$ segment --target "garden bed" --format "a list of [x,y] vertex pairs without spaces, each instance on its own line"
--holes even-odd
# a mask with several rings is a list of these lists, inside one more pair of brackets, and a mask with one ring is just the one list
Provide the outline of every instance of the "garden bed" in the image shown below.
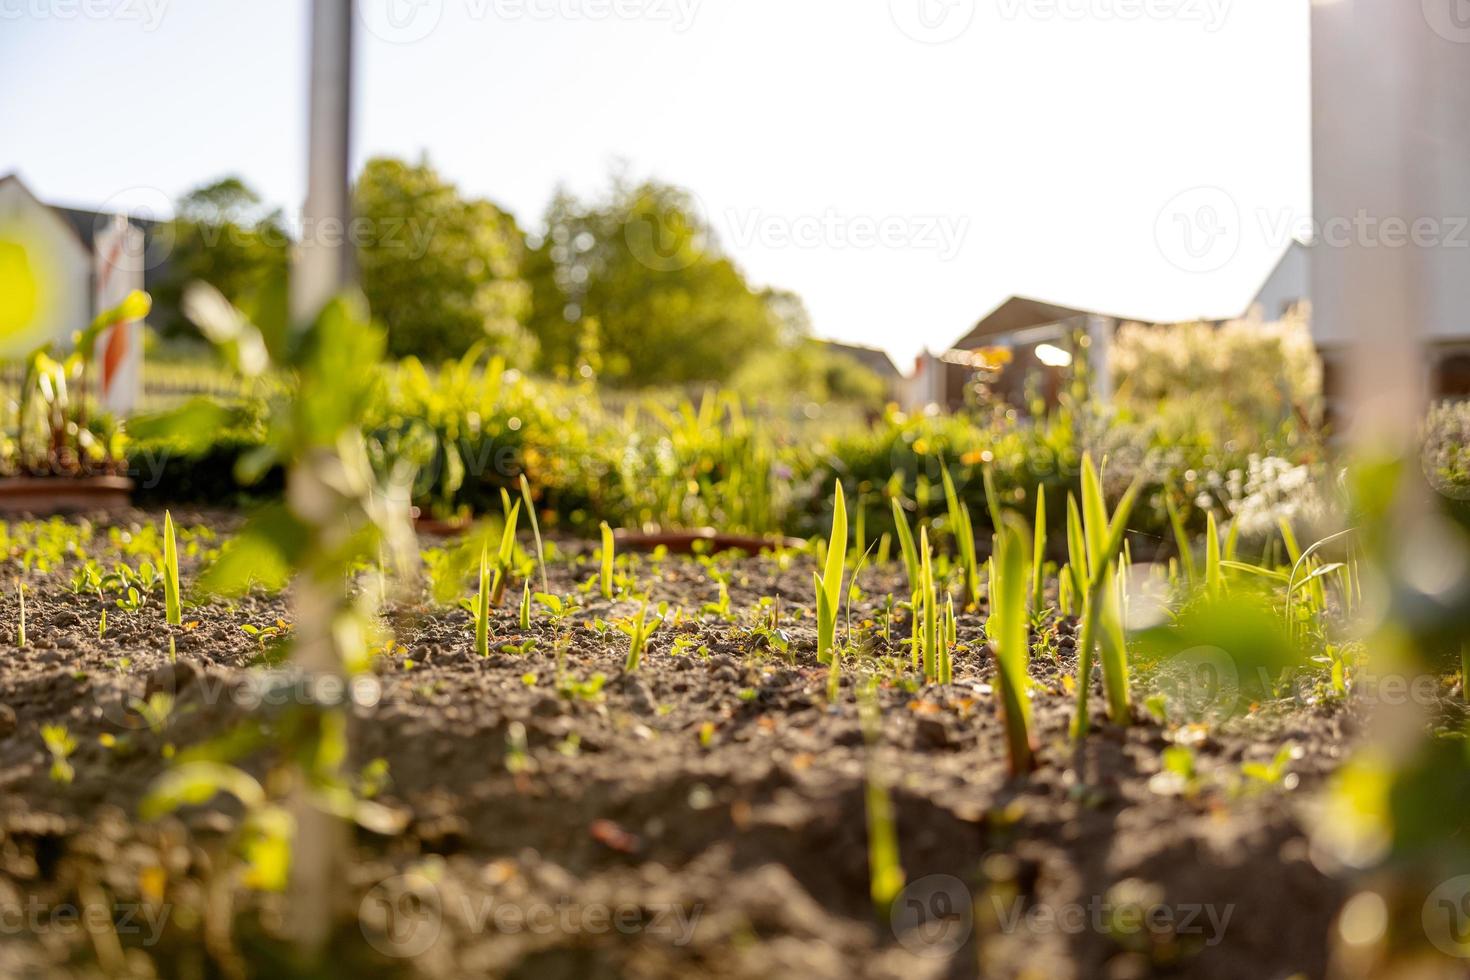
[[[349,770],[376,784],[373,799],[407,816],[407,832],[389,837],[357,830],[329,975],[614,977],[1312,976],[1327,973],[1333,920],[1350,890],[1313,863],[1306,832],[1306,804],[1351,749],[1363,721],[1352,706],[1277,702],[1218,726],[1160,724],[1141,708],[1132,727],[1106,725],[1098,697],[1094,732],[1078,745],[1068,740],[1075,624],[1054,621],[1037,640],[1032,666],[1041,769],[1023,781],[1011,780],[981,611],[960,613],[953,685],[925,687],[899,678],[908,659],[908,615],[895,612],[884,640],[885,596],[907,593],[901,566],[868,567],[850,619],[870,639],[829,704],[827,668],[815,662],[811,556],[632,559],[624,572],[686,615],[656,632],[636,674],[623,675],[627,638],[594,623],[636,614],[639,603],[580,592],[583,605],[558,628],[543,615],[522,630],[513,599],[494,612],[490,656],[477,657],[469,614],[423,601],[395,607],[396,639],[353,692]],[[50,545],[54,565],[42,576],[14,546],[6,570],[26,575],[27,646],[14,647],[18,593],[0,599],[0,909],[39,908],[0,944],[0,976],[79,975],[109,956],[108,939],[57,925],[55,909],[104,904],[137,975],[214,975],[228,959],[205,936],[205,900],[240,810],[223,801],[145,822],[137,811],[153,782],[194,747],[283,708],[256,702],[274,662],[272,633],[291,621],[288,597],[259,594],[185,609],[186,627],[168,630],[156,595],[134,613],[68,584],[82,557]],[[289,975],[283,937],[293,916],[286,897],[234,887],[234,948],[250,975]],[[907,887],[887,915],[875,915],[869,892],[868,775],[888,784]],[[590,546],[566,541],[548,570],[553,594],[575,593],[597,572]],[[864,669],[880,675],[881,734],[868,747],[851,678]],[[61,724],[75,743],[70,783],[57,777],[40,732]],[[110,544],[101,526],[79,547],[107,563],[144,532],[137,526]],[[128,706],[161,692],[174,696],[166,718],[150,725]],[[1195,772],[1163,771],[1165,749],[1187,747]],[[232,516],[184,515],[179,524],[234,528]],[[1291,759],[1269,780],[1246,775],[1242,766]],[[210,533],[192,533],[185,552],[207,553]],[[778,635],[769,629],[773,597],[780,596]],[[245,752],[243,767],[263,775],[263,761]],[[710,567],[729,581],[725,607]],[[557,635],[569,639],[559,678]]]

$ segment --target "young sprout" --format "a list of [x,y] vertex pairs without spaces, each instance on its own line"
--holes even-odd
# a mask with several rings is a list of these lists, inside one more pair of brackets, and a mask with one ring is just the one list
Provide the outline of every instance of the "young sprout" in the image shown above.
[[826,664],[832,659],[836,636],[836,620],[840,604],[848,538],[846,505],[842,486],[839,480],[835,486],[832,524],[823,573],[814,572],[818,627],[817,654],[819,662]]
[[523,593],[520,601],[519,610],[519,625],[522,630],[528,630],[531,626],[531,599],[530,582],[528,579],[523,585]]
[[1205,581],[1207,594],[1212,598],[1218,598],[1224,594],[1224,582],[1218,528],[1214,512],[1207,513],[1207,523],[1205,561]]
[[902,507],[896,496],[891,499],[894,521],[902,557],[907,573],[911,595],[917,595],[919,588],[919,559],[913,536]]
[[938,682],[943,685],[953,684],[952,651],[957,641],[957,627],[952,596],[946,593],[946,606],[939,634],[939,643],[937,659],[938,673]]
[[170,512],[166,510],[164,524],[163,556],[164,570],[163,580],[165,595],[165,614],[166,624],[170,626],[182,626],[182,617],[176,536]]
[[629,651],[624,669],[625,673],[632,673],[637,670],[641,662],[642,655],[649,639],[663,622],[667,613],[667,603],[661,603],[655,617],[650,623],[647,618],[648,601],[644,599],[637,617],[616,623],[619,630],[629,636]]
[[1027,600],[1028,586],[1026,545],[1019,518],[1008,517],[997,530],[990,567],[990,615],[985,628],[995,652],[998,684],[1002,702],[1011,772],[1018,775],[1035,769],[1034,743],[1031,726]]
[[920,626],[918,630],[920,661],[925,682],[930,684],[938,679],[937,649],[938,645],[938,614],[931,552],[926,528],[921,527],[919,548],[920,560],[920,587],[919,598],[921,609],[919,618]]
[[77,748],[77,744],[64,725],[43,725],[41,729],[42,740],[52,759],[50,778],[59,784],[68,785],[73,782],[75,775],[74,769],[68,760]]
[[529,519],[533,533],[542,587],[542,592],[550,592],[549,588],[542,537],[539,528],[539,523],[531,496],[530,484],[523,472],[519,478],[525,512]]
[[882,917],[888,914],[894,901],[903,890],[906,875],[901,864],[893,808],[887,785],[876,759],[876,744],[881,734],[881,719],[874,682],[869,681],[861,685],[859,691],[859,706],[861,725],[866,745],[865,798],[871,897],[876,915]]
[[951,529],[956,539],[958,555],[964,575],[966,605],[973,606],[978,602],[980,592],[978,568],[972,521],[967,506],[960,501],[947,467],[941,471]]
[[482,548],[479,571],[478,590],[473,615],[475,623],[475,651],[481,657],[487,657],[489,653],[489,644],[490,576],[488,546],[488,541]]
[[607,522],[603,521],[600,525],[601,536],[600,573],[599,583],[602,597],[609,600],[613,598],[613,574],[615,541],[612,529]]
[[1043,484],[1038,484],[1035,520],[1033,531],[1031,606],[1033,614],[1039,614],[1044,606],[1044,579],[1045,553],[1047,541],[1045,489]]
[[1175,503],[1172,484],[1165,487],[1164,496],[1168,517],[1186,582],[1191,589],[1196,588],[1199,582],[1199,575],[1189,538],[1181,515]]
[[512,504],[507,493],[502,489],[502,497],[505,516],[501,540],[497,551],[490,604],[499,607],[503,601],[514,555],[515,536],[521,502],[517,500]]
[[1122,640],[1114,568],[1122,545],[1128,519],[1142,485],[1136,480],[1121,500],[1110,519],[1097,471],[1089,455],[1084,453],[1082,469],[1083,500],[1080,518],[1075,500],[1069,496],[1068,531],[1071,567],[1082,605],[1082,622],[1078,648],[1077,705],[1070,733],[1079,739],[1089,731],[1088,700],[1095,652],[1101,632],[1109,634],[1103,645],[1103,677],[1110,721],[1123,726],[1130,721],[1127,659]]

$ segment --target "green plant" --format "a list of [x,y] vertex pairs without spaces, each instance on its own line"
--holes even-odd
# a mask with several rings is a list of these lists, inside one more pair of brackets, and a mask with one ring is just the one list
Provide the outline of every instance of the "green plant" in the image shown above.
[[74,781],[75,772],[69,760],[77,747],[76,741],[64,725],[48,725],[41,726],[41,735],[44,745],[51,757],[50,778],[56,783],[68,785]]
[[920,568],[919,608],[915,618],[918,655],[923,677],[926,683],[939,682],[939,657],[940,631],[937,588],[935,583],[931,550],[929,545],[927,528],[921,527],[919,548]]
[[511,501],[508,494],[502,489],[504,520],[501,538],[496,553],[494,568],[494,576],[491,592],[491,604],[498,608],[503,601],[514,558],[515,548],[515,539],[521,500]]
[[613,530],[607,522],[603,521],[600,525],[601,540],[599,584],[601,596],[605,599],[612,600],[614,593],[614,580],[613,576],[615,545]]
[[859,686],[859,703],[860,719],[866,747],[864,792],[867,829],[870,894],[875,913],[880,917],[887,916],[894,901],[902,891],[906,877],[901,862],[892,803],[887,784],[877,761],[877,743],[881,735],[881,718],[875,683],[869,679]]
[[171,626],[182,626],[182,615],[177,546],[174,527],[170,512],[166,510],[164,521],[163,579],[165,594],[165,614],[166,623]]
[[833,656],[836,636],[836,619],[840,606],[848,540],[847,525],[847,511],[841,481],[835,483],[832,523],[823,573],[814,572],[818,627],[817,658],[820,663],[829,664]]
[[1084,454],[1082,465],[1083,502],[1080,516],[1075,500],[1069,497],[1068,528],[1071,567],[1082,603],[1082,623],[1078,646],[1077,703],[1071,730],[1073,738],[1082,738],[1089,729],[1088,701],[1096,647],[1104,630],[1111,634],[1103,647],[1103,675],[1109,718],[1116,724],[1128,724],[1130,713],[1126,651],[1117,633],[1122,628],[1116,609],[1115,561],[1122,547],[1128,519],[1140,491],[1140,483],[1134,480],[1110,518],[1098,473],[1089,454]]
[[1044,608],[1044,590],[1047,537],[1045,486],[1038,483],[1036,490],[1036,509],[1033,530],[1031,604],[1033,616],[1039,615]]
[[667,603],[661,603],[652,622],[647,619],[648,601],[644,599],[637,616],[619,621],[615,624],[619,630],[629,637],[629,649],[624,668],[625,673],[632,673],[638,669],[648,640],[664,621],[667,613]]
[[523,590],[519,605],[518,616],[519,625],[522,630],[528,630],[531,626],[531,595],[530,582],[528,579],[523,585]]
[[536,547],[536,554],[541,580],[542,592],[550,592],[546,568],[545,553],[539,523],[531,494],[530,484],[523,472],[519,477],[519,481],[525,512],[530,522]]
[[1025,534],[1019,518],[1007,514],[994,538],[993,556],[990,563],[990,616],[986,623],[986,633],[993,646],[997,665],[997,675],[1003,708],[1011,773],[1019,775],[1035,768],[1035,748],[1031,725],[1027,599],[1029,587]]
[[965,604],[970,607],[977,603],[980,595],[979,577],[974,532],[968,507],[958,498],[948,467],[944,467],[941,472],[951,531],[954,536],[958,556],[964,576]]
[[482,548],[478,577],[478,586],[472,614],[475,628],[475,650],[478,656],[486,658],[489,654],[489,631],[491,600],[491,578],[488,542]]

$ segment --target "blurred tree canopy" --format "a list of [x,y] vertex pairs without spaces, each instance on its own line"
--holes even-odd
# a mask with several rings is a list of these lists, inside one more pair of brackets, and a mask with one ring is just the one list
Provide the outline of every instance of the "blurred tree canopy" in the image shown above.
[[533,291],[531,327],[540,342],[539,366],[558,375],[597,373],[609,383],[628,386],[674,384],[729,379],[752,353],[774,348],[781,338],[782,319],[767,295],[754,290],[731,260],[724,255],[690,193],[652,180],[636,184],[615,176],[609,195],[588,203],[560,190],[546,211],[546,233],[526,266]]
[[249,312],[257,308],[265,295],[284,282],[290,256],[291,240],[280,209],[267,209],[261,197],[237,177],[229,176],[193,189],[176,202],[175,216],[164,231],[173,244],[168,261],[154,290],[154,309],[149,322],[165,336],[197,336],[197,329],[180,313],[179,304],[185,286],[196,279],[208,282],[239,307]]
[[513,217],[485,199],[464,198],[425,161],[415,164],[379,157],[367,163],[355,189],[356,235],[361,284],[374,315],[387,326],[390,354],[436,359],[459,356],[475,343],[486,340],[491,353],[504,355],[511,364],[529,364],[535,346],[523,325],[530,308],[530,288],[521,275],[525,256],[524,238]]

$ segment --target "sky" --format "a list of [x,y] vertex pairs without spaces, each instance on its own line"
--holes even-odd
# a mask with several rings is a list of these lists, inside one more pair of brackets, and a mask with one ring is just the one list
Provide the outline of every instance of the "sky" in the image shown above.
[[[690,188],[722,244],[755,283],[793,290],[805,299],[818,335],[886,348],[906,370],[921,347],[944,348],[1012,293],[1134,318],[1164,320],[1238,315],[1310,216],[1309,0],[359,0],[355,156],[426,157],[465,193],[492,198],[534,232],[556,187],[596,196],[616,169]],[[0,0],[0,175],[15,170],[44,201],[161,215],[190,187],[237,173],[273,203],[298,210],[304,191],[307,0]]]

